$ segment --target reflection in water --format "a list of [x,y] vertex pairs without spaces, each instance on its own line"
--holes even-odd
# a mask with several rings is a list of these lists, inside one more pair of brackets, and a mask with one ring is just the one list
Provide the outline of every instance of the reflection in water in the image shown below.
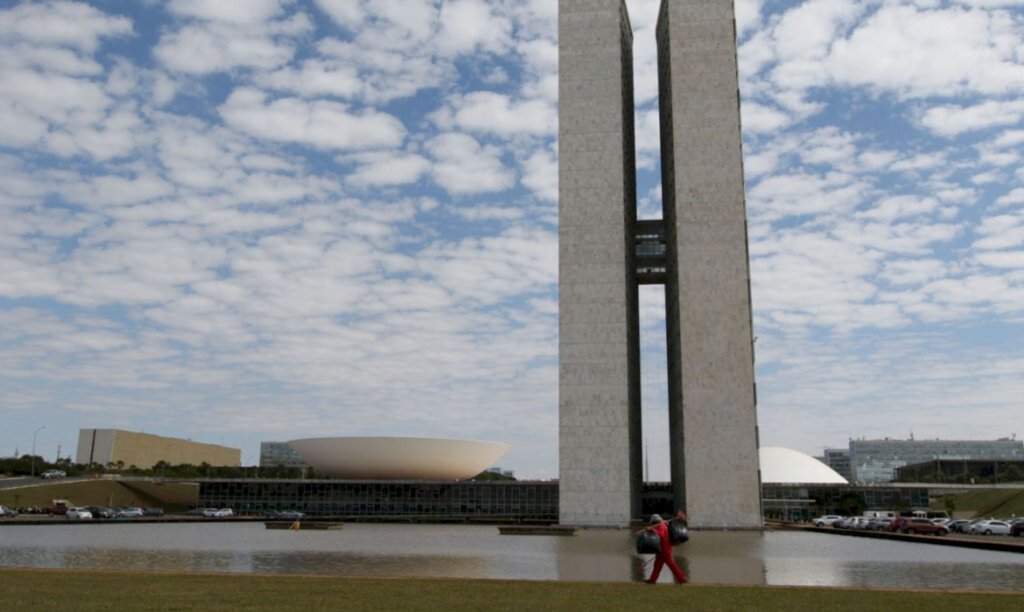
[[[592,581],[642,581],[644,561],[650,557],[633,555],[634,536],[630,530],[583,530],[573,537],[543,536],[501,536],[494,526],[351,524],[338,531],[266,531],[261,524],[143,524],[137,525],[98,525],[0,526],[0,566],[19,567],[136,569],[183,572],[289,573],[349,576],[448,577]],[[1024,591],[1024,555],[929,545],[793,532],[696,532],[687,544],[675,548],[676,559],[693,583],[860,586],[867,587],[985,589]],[[671,575],[666,571],[662,580],[671,582]]]

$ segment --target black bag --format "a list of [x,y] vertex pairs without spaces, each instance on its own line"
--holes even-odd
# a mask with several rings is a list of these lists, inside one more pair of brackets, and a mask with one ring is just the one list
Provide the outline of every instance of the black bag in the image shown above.
[[636,549],[638,554],[657,554],[661,552],[661,539],[655,532],[648,530],[644,530],[637,536],[636,543]]
[[689,538],[688,529],[684,524],[676,520],[671,520],[668,524],[669,539],[671,544],[675,545],[687,542]]

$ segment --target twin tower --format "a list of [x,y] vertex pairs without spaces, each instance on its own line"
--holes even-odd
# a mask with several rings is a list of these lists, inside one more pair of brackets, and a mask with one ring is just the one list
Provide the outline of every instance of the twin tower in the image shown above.
[[632,32],[624,0],[559,0],[559,52],[560,522],[586,526],[623,526],[641,518],[642,454],[638,284],[660,284],[665,286],[671,479],[675,506],[688,512],[692,526],[711,528],[756,528],[762,525],[750,291],[733,0],[662,0],[657,28],[662,176],[663,220],[637,220],[635,182]]

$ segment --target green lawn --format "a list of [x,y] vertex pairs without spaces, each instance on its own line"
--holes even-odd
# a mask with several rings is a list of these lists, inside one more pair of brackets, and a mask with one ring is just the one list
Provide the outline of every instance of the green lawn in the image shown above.
[[[955,500],[956,508],[954,515],[959,517],[970,518],[1008,517],[1012,515],[1024,516],[1024,487],[1013,489],[997,489],[979,490],[948,494]],[[946,509],[944,497],[937,497],[932,509]],[[933,494],[939,493],[936,489]]]
[[897,611],[976,610],[990,612],[1024,609],[1024,594],[777,587],[749,587],[657,584],[550,582],[449,579],[380,579],[313,576],[176,574],[91,571],[0,569],[0,608],[7,610],[206,610],[242,609],[249,610],[399,610],[540,610],[563,609],[607,610],[642,609],[740,610]]

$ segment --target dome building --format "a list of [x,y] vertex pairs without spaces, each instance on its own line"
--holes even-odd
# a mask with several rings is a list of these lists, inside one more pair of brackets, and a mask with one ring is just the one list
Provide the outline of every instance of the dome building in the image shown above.
[[847,480],[837,472],[817,459],[806,454],[792,449],[781,447],[761,447],[759,453],[762,485],[773,484],[848,484]]

